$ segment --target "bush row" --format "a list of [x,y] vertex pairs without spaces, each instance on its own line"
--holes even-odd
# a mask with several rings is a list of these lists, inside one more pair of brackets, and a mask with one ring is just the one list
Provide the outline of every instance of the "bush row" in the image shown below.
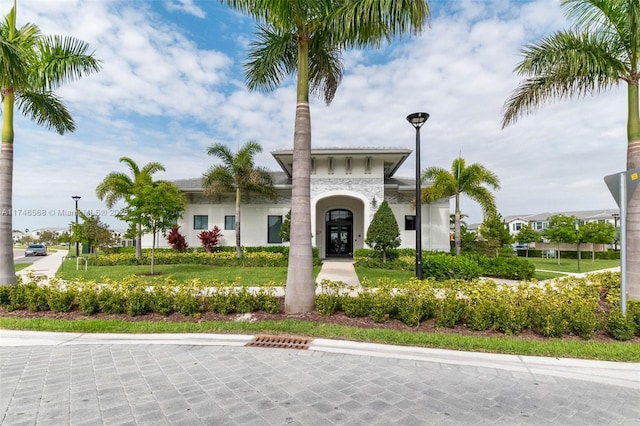
[[[535,266],[525,259],[521,259],[513,256],[507,257],[488,258],[484,256],[474,255],[453,256],[447,253],[437,252],[425,252],[422,260],[423,276],[439,281],[457,278],[469,281],[476,279],[481,276],[520,280],[531,280],[535,275]],[[367,249],[359,249],[354,253],[355,267],[377,268],[393,270],[415,270],[415,251],[407,254],[408,249],[394,251],[386,263],[382,262],[379,252]]]
[[[321,285],[322,293],[316,296],[316,310],[324,316],[340,311],[351,317],[368,317],[377,322],[397,319],[412,327],[426,320],[434,319],[436,326],[448,328],[464,326],[473,331],[494,330],[513,335],[528,329],[544,337],[559,337],[569,334],[589,339],[598,331],[605,330],[615,339],[628,340],[640,334],[640,302],[629,302],[627,314],[623,315],[619,307],[620,287],[619,273],[590,274],[589,279],[563,278],[541,287],[521,283],[517,286],[501,286],[491,281],[473,281],[451,280],[444,282],[411,280],[403,286],[394,288],[383,283],[375,289],[365,289],[354,296],[348,293],[352,290],[340,282],[323,281]],[[140,315],[152,312],[167,316],[176,311],[187,316],[197,316],[205,312],[225,314],[259,311],[280,313],[280,302],[273,287],[263,287],[255,293],[246,288],[212,287],[197,280],[181,285],[169,278],[149,288],[140,278],[133,276],[118,282],[107,282],[99,285],[87,281],[63,282],[52,278],[46,287],[34,282],[12,286],[0,286],[0,306],[10,311],[17,310],[66,312],[75,309],[88,316],[98,313]]]
[[[640,335],[640,302],[629,302],[627,316],[622,314],[615,298],[615,275],[606,274],[601,276],[592,276],[590,282],[568,278],[540,287],[521,284],[516,287],[499,285],[491,281],[476,281],[469,283],[459,280],[451,280],[444,283],[413,280],[401,288],[382,285],[375,289],[364,290],[356,296],[350,296],[348,290],[342,284],[324,281],[322,285],[322,293],[316,297],[316,309],[320,314],[327,315],[340,311],[351,317],[368,317],[377,322],[384,322],[390,319],[397,319],[409,326],[416,326],[423,321],[434,319],[437,327],[451,328],[462,325],[473,331],[496,330],[509,335],[518,334],[527,329],[545,337],[561,337],[568,334],[590,339],[597,331],[605,330],[614,338],[620,340],[630,340],[635,334]],[[619,273],[617,282],[619,298]]]
[[0,306],[10,311],[26,309],[33,312],[43,311],[66,312],[77,309],[86,317],[97,313],[112,314],[127,314],[131,316],[141,315],[153,312],[166,316],[176,312],[189,316],[197,316],[204,312],[210,312],[223,314],[262,311],[270,313],[280,313],[280,302],[273,287],[262,287],[258,292],[252,293],[247,288],[219,287],[212,289],[195,280],[189,285],[179,285],[169,279],[150,288],[136,277],[132,276],[120,283],[108,282],[98,285],[92,282],[80,281],[64,284],[58,280],[51,280],[48,286],[41,286],[36,282],[0,287]]
[[[602,260],[616,260],[620,259],[620,250],[609,250],[602,252],[595,252],[595,259]],[[577,251],[564,251],[564,249],[561,253],[561,258],[572,259],[577,259]],[[528,257],[542,257],[543,250],[529,249],[528,253]],[[591,251],[581,251],[581,259],[590,260],[592,259],[593,255]],[[516,254],[520,257],[527,257],[527,250],[518,250]]]
[[[184,252],[178,252],[171,249],[160,249],[155,252],[154,261],[156,265],[165,264],[201,264],[219,266],[236,266],[259,267],[288,266],[288,247],[278,247],[280,250],[265,250],[259,251],[249,250],[245,251],[240,259],[236,258],[235,249],[218,251],[214,253],[196,250],[191,250]],[[135,252],[128,251],[117,253],[102,254],[99,256],[87,258],[90,266],[140,265],[149,265],[151,261],[151,250],[144,249],[140,259],[135,257]],[[314,264],[318,265],[320,262],[317,250],[314,250]]]

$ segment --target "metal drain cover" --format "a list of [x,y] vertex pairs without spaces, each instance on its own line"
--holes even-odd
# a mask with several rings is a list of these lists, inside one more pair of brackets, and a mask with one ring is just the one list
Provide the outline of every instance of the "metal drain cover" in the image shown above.
[[250,342],[244,345],[248,347],[259,347],[276,348],[295,349],[306,350],[313,339],[307,338],[280,336],[276,336],[258,335]]

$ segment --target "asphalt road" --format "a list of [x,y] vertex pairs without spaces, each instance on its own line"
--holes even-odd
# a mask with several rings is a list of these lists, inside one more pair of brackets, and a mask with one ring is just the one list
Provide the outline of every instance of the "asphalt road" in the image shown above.
[[35,256],[25,257],[24,252],[25,254],[25,249],[14,249],[13,251],[14,263],[34,263],[44,258],[44,256]]

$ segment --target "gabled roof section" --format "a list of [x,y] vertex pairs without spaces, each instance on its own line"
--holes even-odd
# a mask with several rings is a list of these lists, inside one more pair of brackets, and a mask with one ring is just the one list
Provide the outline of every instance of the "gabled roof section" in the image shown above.
[[[171,181],[183,192],[189,192],[193,193],[204,192],[202,185],[202,176],[197,178],[183,179]],[[291,179],[283,172],[268,172],[272,177],[275,189],[286,189],[290,188],[291,184]]]
[[[342,157],[362,158],[371,157],[377,159],[383,159],[385,163],[384,178],[391,178],[413,151],[409,149],[387,148],[316,148],[311,150],[311,158]],[[288,177],[292,177],[293,150],[276,150],[271,153],[282,169]]]

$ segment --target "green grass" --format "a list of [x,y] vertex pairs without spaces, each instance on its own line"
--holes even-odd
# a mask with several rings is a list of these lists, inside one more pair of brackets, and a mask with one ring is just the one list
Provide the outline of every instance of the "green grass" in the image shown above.
[[[154,269],[155,276],[148,276],[150,269],[149,265],[90,266],[87,270],[76,271],[75,260],[68,260],[64,265],[64,269],[57,272],[56,276],[63,279],[81,278],[93,281],[98,281],[108,278],[112,280],[120,280],[132,275],[142,276],[150,285],[159,280],[164,281],[168,276],[179,282],[184,282],[198,278],[204,282],[212,282],[237,285],[238,286],[259,286],[272,284],[283,287],[286,283],[287,267],[225,267],[205,265],[187,264],[156,265]],[[314,266],[314,277],[318,274],[321,266]]]
[[414,271],[387,270],[374,268],[356,267],[355,270],[360,282],[366,287],[375,287],[379,281],[387,282],[394,281],[400,284],[408,282],[410,278],[415,276]]
[[[561,257],[559,264],[557,259],[536,258],[527,258],[527,260],[534,264],[537,270],[539,269],[551,271],[570,273],[578,273],[578,259],[562,259]],[[620,266],[620,260],[603,260],[597,259],[593,261],[590,259],[580,259],[580,272],[584,273],[598,270],[611,268]]]
[[535,274],[535,278],[539,281],[553,279],[561,277],[566,276],[566,274],[553,272],[541,271],[536,270]]
[[26,268],[27,267],[33,264],[34,263],[16,263],[15,266],[15,270],[16,272]]
[[640,362],[640,354],[637,343],[621,342],[604,343],[592,341],[551,339],[540,341],[514,337],[481,337],[444,333],[426,333],[372,329],[364,329],[324,323],[294,320],[246,322],[132,322],[117,320],[98,320],[92,319],[73,321],[54,319],[34,319],[0,318],[0,329],[10,329],[67,332],[102,333],[219,333],[254,334],[260,333],[285,334],[381,343],[399,345],[482,352],[570,358],[576,358],[631,362]]

